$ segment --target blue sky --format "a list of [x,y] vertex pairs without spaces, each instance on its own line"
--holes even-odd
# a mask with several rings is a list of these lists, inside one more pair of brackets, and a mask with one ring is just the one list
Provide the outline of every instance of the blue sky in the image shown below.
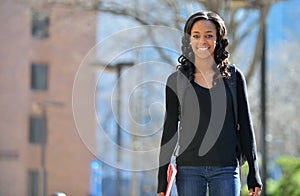
[[[273,41],[278,42],[279,42],[292,39],[295,41],[300,41],[299,37],[300,33],[299,18],[300,20],[300,1],[298,0],[289,0],[287,1],[274,4],[269,13],[267,25],[267,27],[269,43],[272,44]],[[296,38],[299,40],[294,40],[294,38]]]

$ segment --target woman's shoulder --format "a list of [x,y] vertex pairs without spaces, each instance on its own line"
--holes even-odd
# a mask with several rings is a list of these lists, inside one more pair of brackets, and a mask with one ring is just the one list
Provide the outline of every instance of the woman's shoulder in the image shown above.
[[234,72],[235,72],[238,79],[245,80],[245,77],[243,72],[239,67],[234,64],[230,64],[229,67],[230,70],[234,70]]
[[180,78],[186,75],[186,72],[182,70],[178,69],[175,70],[175,71],[171,73],[168,77],[168,81],[176,81],[178,77],[178,79],[180,79],[182,79]]
[[177,70],[173,72],[168,76],[168,80],[176,79],[178,74],[178,70]]
[[170,87],[173,87],[173,89],[176,84],[177,78],[178,73],[177,75],[177,71],[175,71],[171,73],[167,78],[166,85]]
[[187,75],[187,73],[184,69],[183,71],[178,69],[177,70],[171,73],[168,77],[167,82],[169,83],[173,83],[178,81],[178,80],[182,81],[183,80],[188,80]]

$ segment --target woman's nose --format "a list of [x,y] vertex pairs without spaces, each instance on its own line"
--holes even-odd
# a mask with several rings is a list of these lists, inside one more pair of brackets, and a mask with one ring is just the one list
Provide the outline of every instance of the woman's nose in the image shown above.
[[206,41],[205,37],[200,37],[198,41],[199,41],[199,44],[203,44],[207,42]]

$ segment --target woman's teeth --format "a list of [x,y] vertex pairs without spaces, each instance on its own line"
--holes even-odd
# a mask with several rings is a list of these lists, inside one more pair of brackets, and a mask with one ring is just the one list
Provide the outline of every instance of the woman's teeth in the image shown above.
[[209,48],[205,47],[199,47],[196,49],[203,51],[207,50]]

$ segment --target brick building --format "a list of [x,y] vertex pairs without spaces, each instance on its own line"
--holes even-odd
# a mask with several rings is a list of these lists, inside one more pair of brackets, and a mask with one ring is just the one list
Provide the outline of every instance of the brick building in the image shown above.
[[[68,4],[54,5],[49,1],[43,0],[39,1],[23,0],[0,0],[0,57],[1,61],[0,68],[0,162],[0,196],[21,196],[50,195],[55,192],[64,192],[68,195],[77,196],[88,195],[89,183],[89,165],[94,156],[85,145],[80,136],[74,122],[72,106],[72,89],[76,73],[82,60],[91,48],[95,45],[96,35],[96,12],[78,8],[70,0]],[[85,103],[79,107],[83,114],[84,127],[92,139],[95,128],[95,121],[91,111],[93,111],[92,104]],[[96,76],[93,71],[85,72],[84,84],[80,87],[84,93],[91,95],[93,89],[88,87],[93,85]]]

